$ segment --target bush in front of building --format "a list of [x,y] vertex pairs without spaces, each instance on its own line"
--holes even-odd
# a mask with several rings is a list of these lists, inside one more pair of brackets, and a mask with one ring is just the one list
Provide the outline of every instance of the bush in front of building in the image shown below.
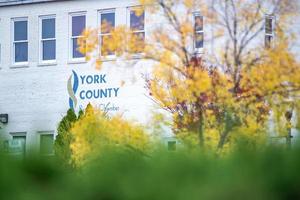
[[58,126],[57,131],[58,134],[55,141],[54,146],[56,158],[66,167],[71,167],[71,150],[70,145],[72,141],[72,135],[70,131],[71,128],[73,123],[77,121],[78,119],[73,109],[69,109],[67,112],[66,116],[63,117]]
[[146,156],[151,148],[150,141],[150,137],[142,126],[130,121],[123,119],[121,115],[109,116],[105,113],[99,110],[95,109],[89,104],[84,113],[73,125],[70,131],[72,138],[70,146],[71,150],[71,162],[77,167],[83,166],[93,160],[101,158],[105,153],[110,151],[125,152]]
[[62,170],[60,164],[47,160],[40,160],[29,158],[23,161],[14,161],[0,158],[0,199],[28,199],[32,200],[39,199],[61,199],[65,200],[72,199],[96,199],[125,200],[164,200],[168,199],[177,200],[197,200],[201,199],[210,200],[224,199],[263,200],[300,199],[300,175],[299,171],[300,165],[300,148],[296,148],[288,151],[281,149],[270,149],[262,151],[247,151],[243,149],[225,157],[218,158],[197,152],[192,153],[188,152],[156,152],[149,158],[126,151],[119,152],[113,151],[107,151],[98,159],[88,163],[84,170],[68,172]]

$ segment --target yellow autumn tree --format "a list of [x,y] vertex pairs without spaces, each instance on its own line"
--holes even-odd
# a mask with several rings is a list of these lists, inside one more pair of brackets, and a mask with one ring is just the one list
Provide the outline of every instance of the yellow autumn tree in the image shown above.
[[[290,49],[290,44],[295,37],[289,32],[288,21],[297,14],[298,9],[296,0],[164,0],[140,0],[140,6],[133,8],[137,19],[151,23],[151,19],[163,21],[150,27],[146,40],[143,34],[136,34],[135,28],[128,28],[124,26],[113,27],[108,23],[104,23],[97,29],[87,29],[81,42],[81,51],[86,53],[89,59],[93,59],[91,55],[99,46],[101,55],[95,59],[97,68],[101,68],[101,60],[113,51],[117,58],[126,59],[138,58],[151,61],[152,73],[147,76],[146,85],[153,100],[163,108],[171,113],[173,117],[173,132],[184,141],[186,145],[192,147],[199,146],[203,149],[209,149],[215,151],[224,151],[233,146],[242,138],[254,145],[264,142],[268,134],[270,114],[278,115],[277,119],[282,119],[290,105],[282,103],[290,98],[295,108],[299,107],[295,97],[299,94],[299,65]],[[273,35],[276,35],[276,39],[269,37],[261,40],[261,35],[264,35],[268,23],[267,18],[273,19],[270,26]],[[100,42],[96,39],[97,31],[108,30],[110,34]],[[204,42],[210,45],[210,49],[202,48]],[[275,120],[281,125],[288,124],[283,120]],[[209,34],[205,34],[204,30],[209,30]],[[145,10],[148,16],[145,20]]]
[[111,117],[99,110],[95,109],[89,104],[86,109],[85,113],[73,125],[70,131],[73,137],[70,147],[71,147],[72,154],[71,158],[76,167],[80,167],[93,160],[111,151],[123,151],[135,153],[145,156],[147,155],[150,148],[150,138],[143,128],[135,123],[124,120],[121,116],[115,116]]

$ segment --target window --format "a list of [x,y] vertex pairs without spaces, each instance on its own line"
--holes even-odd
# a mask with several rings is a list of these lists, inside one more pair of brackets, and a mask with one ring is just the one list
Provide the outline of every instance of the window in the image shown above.
[[113,10],[104,10],[100,12],[100,27],[99,37],[101,52],[101,56],[113,56],[115,53],[111,51],[108,47],[111,37],[111,32],[114,30],[115,26],[115,11]]
[[204,36],[203,25],[204,23],[203,16],[200,15],[200,13],[195,13],[194,16],[194,46],[196,51],[203,48],[204,44]]
[[16,64],[23,64],[28,62],[28,23],[27,18],[15,18],[17,19],[13,19],[13,62]]
[[75,14],[71,14],[71,46],[71,58],[74,59],[81,59],[85,57],[79,50],[78,39],[81,38],[82,38],[82,33],[86,27],[86,15],[82,13],[77,13]]
[[272,41],[274,37],[274,17],[272,16],[266,16],[265,19],[265,46],[266,48],[270,48],[272,44]]
[[7,151],[10,155],[21,156],[19,157],[24,157],[26,153],[26,132],[13,132],[15,133],[10,133],[12,136],[12,140],[8,141],[6,145]]
[[144,48],[145,36],[145,13],[143,9],[139,7],[132,7],[134,8],[129,8],[129,15],[130,23],[129,21],[131,32],[132,30],[132,36],[129,43],[129,50],[133,52],[134,53],[140,53],[142,52]]
[[40,41],[41,39],[40,46],[40,60],[43,62],[55,61],[56,59],[56,30],[55,26],[56,22],[55,16],[42,16],[40,20],[40,25],[41,29],[40,34]]
[[40,135],[40,153],[43,155],[53,155],[54,153],[54,135],[52,134],[46,134],[44,133]]

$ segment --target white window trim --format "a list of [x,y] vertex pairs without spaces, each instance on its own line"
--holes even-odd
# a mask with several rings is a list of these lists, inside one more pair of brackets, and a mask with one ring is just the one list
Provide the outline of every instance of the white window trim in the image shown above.
[[85,16],[85,23],[86,27],[84,28],[87,28],[87,12],[85,11],[81,11],[79,12],[75,12],[69,13],[69,45],[69,63],[84,63],[86,62],[86,58],[85,56],[81,58],[74,58],[73,55],[73,39],[75,38],[79,38],[83,36],[72,36],[72,17],[77,16]]
[[[193,15],[193,21],[192,19],[193,27],[193,33],[194,31],[193,36],[194,34],[193,39],[193,48],[195,53],[198,54],[196,53],[202,54],[204,50],[203,51],[204,47],[204,29],[205,19],[203,15],[202,16],[200,12],[194,12]],[[202,17],[203,21],[203,27],[201,31],[196,31],[195,28],[195,22],[196,24],[195,18],[198,16]],[[202,33],[203,35],[203,46],[200,48],[196,48],[196,33]]]
[[[143,10],[142,6],[130,6],[128,7],[127,8],[127,16],[126,18],[127,26],[130,30],[131,29],[130,24],[130,19],[131,11],[135,9],[139,9],[142,8]],[[144,33],[144,41],[146,41],[146,22],[145,24],[146,20],[146,11],[144,8],[144,30],[140,30],[132,31],[134,33]],[[137,53],[132,56],[133,59],[139,59],[143,57],[144,55],[144,53]],[[128,48],[127,46],[126,48]]]
[[[55,56],[56,59],[52,60],[43,60],[43,41],[52,41],[54,40],[56,44],[57,44],[57,37],[56,15],[54,14],[52,15],[39,16],[39,65],[52,65],[57,64],[57,45],[55,48],[56,48],[55,51],[56,55]],[[42,39],[42,20],[44,20],[45,19],[55,19],[55,36],[54,38]]]
[[[17,68],[18,67],[28,67],[29,65],[29,31],[29,24],[28,17],[18,17],[16,18],[12,18],[11,21],[11,41],[12,39],[11,46],[11,60],[12,66]],[[14,39],[14,23],[18,21],[27,21],[27,40],[23,40],[15,42]],[[27,53],[28,53],[27,57],[27,61],[25,62],[15,62],[15,44],[17,43],[21,43],[23,42],[27,42],[28,46]]]
[[114,13],[115,15],[115,25],[114,29],[117,25],[117,23],[116,18],[117,20],[116,13],[116,9],[114,8],[110,8],[112,9],[103,9],[98,11],[98,27],[99,25],[98,34],[99,46],[97,52],[98,50],[99,59],[102,60],[106,61],[111,60],[115,60],[116,58],[116,53],[112,55],[110,55],[102,56],[101,51],[102,45],[101,38],[102,36],[111,35],[111,33],[108,33],[102,34],[101,19],[102,21],[101,14],[110,13]]
[[[39,152],[42,153],[40,152],[41,148],[41,136],[44,135],[53,135],[53,144],[54,146],[55,138],[55,132],[53,131],[38,131],[37,134],[38,132],[39,142]],[[55,155],[55,151],[53,148],[53,152],[49,154],[41,154],[44,156],[51,156]]]
[[12,137],[15,136],[25,136],[26,137],[27,136],[27,132],[10,132],[10,134]]
[[[2,41],[0,37],[0,70],[1,70],[2,56],[2,45],[1,47]],[[0,20],[0,27],[2,27],[1,24],[1,17]],[[1,33],[1,28],[0,31]]]
[[25,145],[24,143],[25,147],[25,152],[23,153],[26,153],[27,149],[27,132],[10,132],[11,137],[12,141],[14,137],[25,137]]
[[1,40],[0,42],[0,69],[1,69],[2,55],[2,51]]

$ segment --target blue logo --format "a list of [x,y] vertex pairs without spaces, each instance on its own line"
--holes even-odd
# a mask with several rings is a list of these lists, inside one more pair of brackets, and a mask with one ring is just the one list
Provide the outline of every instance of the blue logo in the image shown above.
[[79,83],[79,81],[77,73],[73,70],[72,71],[72,75],[69,77],[67,87],[69,95],[69,104],[70,108],[74,110],[76,108],[77,104],[77,100],[76,96],[75,96],[78,89]]

